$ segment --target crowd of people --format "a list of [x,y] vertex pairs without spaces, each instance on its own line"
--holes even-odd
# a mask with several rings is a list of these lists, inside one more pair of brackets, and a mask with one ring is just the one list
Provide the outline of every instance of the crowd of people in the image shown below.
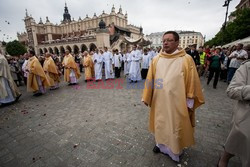
[[215,88],[216,89],[218,81],[221,80],[225,82],[230,83],[233,77],[236,70],[240,67],[241,63],[245,60],[250,59],[249,52],[250,54],[250,45],[247,45],[243,47],[243,44],[238,43],[240,44],[238,44],[234,46],[225,48],[219,47],[215,47],[209,48],[209,46],[205,47],[200,46],[198,50],[196,50],[195,46],[191,46],[190,48],[185,49],[188,54],[192,57],[196,65],[199,76],[203,76],[207,77],[207,84],[208,86],[210,82],[214,77],[213,88]]
[[[85,82],[98,82],[103,80],[103,75],[105,80],[110,80],[121,77],[121,71],[123,71],[123,76],[127,78],[132,84],[144,79],[148,81],[159,79],[163,80],[161,89],[157,89],[153,86],[147,86],[146,84],[143,92],[142,101],[145,105],[150,107],[150,130],[155,136],[156,145],[153,150],[156,154],[160,152],[169,155],[172,160],[179,162],[184,148],[194,144],[195,109],[205,102],[201,88],[200,77],[206,77],[208,86],[214,77],[213,86],[215,90],[219,79],[230,84],[227,91],[231,98],[239,100],[240,112],[245,113],[249,107],[250,93],[249,80],[249,62],[242,66],[241,64],[245,64],[245,60],[249,59],[250,48],[241,44],[229,48],[213,47],[199,47],[197,51],[195,45],[183,49],[179,47],[179,35],[173,31],[168,31],[163,36],[163,47],[155,49],[153,48],[143,48],[140,46],[134,45],[131,50],[121,52],[117,49],[109,51],[107,47],[93,51],[85,51],[79,55],[70,53],[68,49],[63,56],[59,56],[48,53],[42,56],[36,56],[34,51],[31,50],[27,53],[17,58],[5,58],[0,52],[0,104],[4,104],[11,103],[18,100],[21,95],[17,87],[23,84],[27,85],[27,90],[33,92],[35,96],[39,96],[45,93],[47,88],[54,90],[59,88],[60,78],[63,73],[64,81],[71,85],[76,85],[83,72],[84,74]],[[246,117],[245,124],[240,127],[236,123],[229,136],[226,145],[226,149],[217,166],[225,166],[233,155],[237,155],[241,157],[244,164],[250,165],[249,158],[250,152],[249,143],[250,137],[245,125],[249,125],[249,109]],[[241,152],[235,151],[237,144],[237,135],[247,135],[241,139],[244,141]]]
[[[71,85],[77,84],[82,72],[84,71],[85,77],[85,82],[91,81],[95,81],[97,82],[102,80],[104,75],[105,80],[113,79],[121,77],[121,73],[123,70],[123,76],[127,78],[131,83],[135,83],[141,80],[146,79],[149,68],[154,57],[161,52],[161,47],[155,49],[153,48],[143,48],[140,46],[134,45],[131,50],[125,51],[120,51],[117,49],[110,51],[105,46],[103,50],[85,51],[79,54],[71,54],[67,49],[64,55],[60,55],[45,53],[44,55],[36,56],[32,50],[25,54],[18,57],[7,58],[12,78],[17,86],[27,85],[27,91],[33,91],[35,97],[44,94],[48,87],[52,90],[59,88],[60,77],[64,74],[64,81]],[[243,44],[238,44],[238,45],[226,48],[216,47],[209,48],[200,46],[197,50],[195,45],[185,48],[185,52],[191,56],[196,66],[197,71],[200,77],[205,76],[207,79],[207,86],[214,77],[213,88],[216,89],[219,79],[229,84],[235,72],[243,61],[249,58],[250,46],[248,45],[243,48]],[[34,85],[34,80],[38,83]],[[35,73],[35,77],[31,75]]]
[[[61,75],[63,75],[64,81],[69,83],[67,85],[76,85],[83,71],[84,73],[85,82],[94,81],[98,82],[104,78],[108,80],[122,77],[121,76],[121,71],[125,72],[123,76],[129,79],[131,83],[139,81],[146,78],[148,69],[151,61],[161,49],[157,47],[157,51],[152,48],[145,48],[143,49],[139,46],[134,45],[131,51],[125,52],[119,52],[117,49],[110,51],[105,46],[103,50],[85,51],[79,54],[71,54],[67,49],[64,55],[57,55],[46,53],[44,55],[36,56],[34,51],[31,50],[23,55],[16,57],[7,57],[6,61],[4,61],[10,71],[13,81],[17,87],[24,84],[27,86],[27,90],[33,92],[35,96],[39,96],[45,93],[47,88],[51,90],[57,89],[59,86]],[[0,104],[5,104],[1,99]],[[1,54],[3,60],[5,57]],[[8,99],[8,96],[4,97]]]

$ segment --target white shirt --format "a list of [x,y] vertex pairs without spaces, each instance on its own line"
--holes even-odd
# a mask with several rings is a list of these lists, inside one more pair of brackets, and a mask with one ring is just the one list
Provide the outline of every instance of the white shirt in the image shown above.
[[137,50],[138,53],[137,53],[140,58],[141,63],[142,62],[142,58],[143,58],[142,55],[143,57],[143,53],[142,50]]
[[122,57],[121,54],[114,54],[114,66],[120,68],[121,66]]
[[[241,49],[242,50],[238,51],[237,50],[233,52],[229,55],[229,59],[230,58],[232,58],[230,63],[229,67],[232,68],[239,68],[241,64],[244,60],[240,60],[236,58],[243,58],[248,59],[248,54],[245,50]],[[237,57],[233,58],[231,57],[235,56]]]
[[142,65],[142,69],[148,69],[149,68],[149,64],[151,56],[152,55],[146,54],[148,55],[143,54]]
[[24,77],[27,77],[28,75],[28,71],[27,73],[28,68],[27,64],[28,66],[28,60],[25,60],[22,66],[22,70],[24,73]]
[[98,63],[98,64],[102,63],[103,60],[102,57],[101,53],[95,53],[93,56],[93,61],[94,63]]
[[134,51],[131,51],[131,60],[135,62],[139,62],[140,59],[141,61],[141,56],[140,51],[136,50],[132,50]]
[[152,58],[156,56],[156,54],[154,50],[152,50],[148,53],[151,57],[151,59],[154,59]]
[[103,58],[104,62],[108,62],[112,60],[113,57],[111,52],[108,51],[103,53]]
[[128,63],[130,63],[132,60],[131,53],[128,53],[126,54]]
[[123,62],[127,63],[129,54],[127,53],[125,54],[124,54],[123,58]]

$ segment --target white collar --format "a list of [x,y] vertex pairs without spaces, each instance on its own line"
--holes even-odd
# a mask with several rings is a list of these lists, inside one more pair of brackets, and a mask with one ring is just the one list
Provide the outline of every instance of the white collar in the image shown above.
[[177,49],[171,54],[175,54],[179,52],[179,50]]

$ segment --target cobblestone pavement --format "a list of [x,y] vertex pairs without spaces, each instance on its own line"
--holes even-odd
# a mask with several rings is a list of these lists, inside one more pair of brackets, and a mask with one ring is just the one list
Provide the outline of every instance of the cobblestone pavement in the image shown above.
[[[154,138],[148,130],[148,119],[149,109],[140,102],[142,89],[126,89],[127,85],[132,86],[126,83],[122,83],[123,89],[87,89],[85,82],[81,78],[79,86],[68,86],[64,83],[61,83],[61,88],[53,91],[48,91],[45,95],[38,97],[33,97],[31,93],[27,93],[24,87],[20,87],[23,95],[17,103],[0,108],[0,167],[35,167],[44,166],[55,167],[92,166],[97,167],[136,166],[170,166],[210,167],[216,166],[219,156],[223,149],[222,146],[230,130],[230,124],[234,101],[228,99],[225,92],[227,85],[223,82],[219,82],[217,90],[213,89],[211,85],[207,86],[202,78],[203,89],[207,103],[197,110],[196,118],[197,124],[195,135],[196,139],[196,146],[185,150],[184,155],[180,164],[176,164],[167,157],[161,154],[154,154],[152,151],[154,144]],[[230,166],[241,166],[237,157],[231,160]]]

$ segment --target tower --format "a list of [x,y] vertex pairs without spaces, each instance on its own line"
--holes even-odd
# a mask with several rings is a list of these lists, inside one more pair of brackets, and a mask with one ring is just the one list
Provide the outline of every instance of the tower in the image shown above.
[[122,7],[120,5],[119,12],[118,13],[122,14]]
[[38,48],[37,50],[38,44],[36,33],[36,25],[35,21],[31,15],[29,17],[28,13],[27,9],[26,9],[24,21],[25,23],[25,27],[27,32],[28,38],[28,47],[33,50],[36,52],[34,53],[38,53]]
[[110,46],[110,35],[108,30],[106,26],[106,24],[101,18],[101,21],[99,23],[99,27],[96,32],[97,45],[98,49],[103,49],[105,46],[109,48]]
[[111,11],[111,14],[115,14],[115,8],[113,4]]
[[68,8],[66,2],[65,4],[63,18],[63,22],[71,22],[71,15],[69,13]]

